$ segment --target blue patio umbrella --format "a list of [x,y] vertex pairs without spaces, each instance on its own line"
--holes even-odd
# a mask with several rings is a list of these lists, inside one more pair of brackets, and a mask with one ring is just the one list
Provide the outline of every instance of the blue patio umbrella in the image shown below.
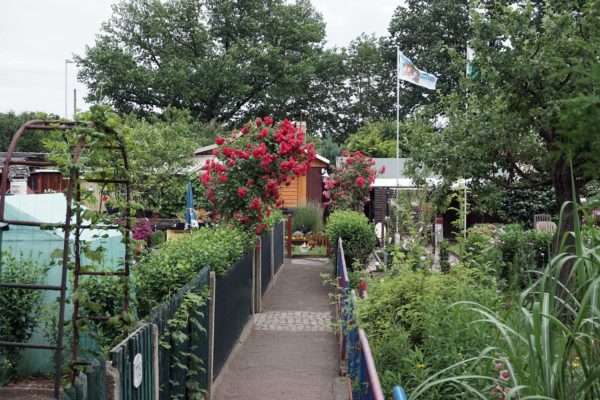
[[193,197],[192,185],[191,181],[187,183],[186,200],[186,205],[185,203],[186,210],[185,214],[186,220],[186,224],[185,228],[188,229],[193,228],[197,228],[199,227],[195,212]]

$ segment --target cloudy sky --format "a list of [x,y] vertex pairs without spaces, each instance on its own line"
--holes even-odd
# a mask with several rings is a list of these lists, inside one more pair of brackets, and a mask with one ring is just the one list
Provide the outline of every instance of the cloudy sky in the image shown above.
[[[102,22],[107,20],[111,14],[111,4],[117,0],[2,0],[0,18],[0,112],[42,111],[54,113],[62,116],[65,112],[65,60],[71,58],[72,54],[83,54],[86,45],[92,45]],[[321,13],[327,25],[327,40],[329,45],[343,47],[362,32],[384,35],[394,10],[402,0],[312,0],[313,5]],[[67,116],[71,118],[73,107],[73,89],[77,89],[77,103],[79,109],[87,109],[82,99],[86,94],[85,86],[76,81],[76,66],[69,63],[66,67],[67,99]]]

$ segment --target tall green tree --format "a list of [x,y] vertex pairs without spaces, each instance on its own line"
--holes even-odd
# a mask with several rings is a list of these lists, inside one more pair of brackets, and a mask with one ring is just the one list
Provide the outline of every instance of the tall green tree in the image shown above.
[[167,0],[124,0],[113,7],[113,16],[103,26],[94,46],[86,48],[85,54],[76,58],[80,68],[79,79],[86,83],[90,91],[88,101],[107,101],[123,112],[150,113],[170,106],[189,109],[193,115],[203,121],[213,120],[228,121],[244,119],[248,116],[263,113],[267,107],[276,114],[289,115],[299,111],[292,100],[296,93],[301,93],[315,73],[315,61],[321,52],[325,33],[322,18],[313,8],[308,0],[298,0],[292,3],[281,0]]
[[[7,151],[11,141],[18,128],[27,121],[39,118],[41,114],[33,112],[23,112],[18,114],[12,111],[5,113],[0,113],[0,151],[4,152]],[[42,142],[42,137],[43,133],[39,131],[28,131],[18,142],[16,150],[26,152],[43,152],[44,148]]]
[[[444,94],[449,93],[453,88],[457,87],[460,77],[464,75],[464,66],[457,65],[452,62],[452,55],[457,53],[465,56],[467,42],[470,36],[469,13],[470,0],[458,0],[454,1],[440,0],[407,0],[395,10],[389,26],[389,41],[387,47],[387,56],[396,66],[396,47],[420,69],[427,72],[435,74],[438,78],[436,92]],[[437,98],[437,94],[409,83],[401,82],[400,99],[401,116],[411,113],[420,106],[433,103]],[[392,76],[395,80],[395,69]]]
[[[396,121],[388,120],[383,120],[375,122],[367,122],[354,133],[350,135],[346,143],[346,147],[351,153],[357,150],[366,155],[372,157],[379,157],[383,158],[390,157],[396,157]],[[406,157],[408,153],[406,138],[400,137],[400,157]]]
[[[478,79],[462,78],[460,89],[442,98],[440,102],[423,113],[412,126],[412,156],[418,163],[425,164],[450,181],[460,177],[473,178],[475,183],[491,182],[502,187],[554,187],[557,206],[578,197],[579,189],[591,179],[597,179],[600,171],[597,153],[600,134],[593,122],[600,118],[599,96],[600,80],[597,57],[600,46],[600,1],[547,1],[542,5],[531,1],[478,3],[471,13],[473,35],[471,42],[475,52],[474,66],[480,73]],[[574,218],[572,208],[566,206],[559,232],[572,231]],[[569,156],[573,162],[575,181],[570,179]],[[464,67],[464,60],[458,60],[453,64]]]
[[189,111],[169,108],[162,115],[145,118],[139,118],[133,115],[128,116],[124,122],[126,127],[125,131],[132,171],[136,201],[141,204],[143,209],[156,212],[163,217],[171,217],[184,210],[186,188],[188,180],[194,179],[190,171],[193,161],[192,157],[194,150],[202,145],[214,143],[214,137],[221,136],[228,130],[224,127],[215,123],[198,123],[191,115]]

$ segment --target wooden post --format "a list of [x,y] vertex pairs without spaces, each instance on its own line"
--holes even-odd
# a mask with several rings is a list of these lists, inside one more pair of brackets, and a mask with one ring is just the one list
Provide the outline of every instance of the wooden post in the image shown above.
[[288,240],[287,238],[287,258],[292,258],[292,213],[288,214],[287,224],[286,224]]
[[[212,388],[214,369],[214,338],[215,316],[216,290],[216,281],[215,272],[211,270],[209,280],[210,293],[209,308],[208,331],[207,333],[208,343],[207,378],[207,393],[205,397],[206,400],[211,400],[212,396]],[[155,397],[157,400],[159,397]]]

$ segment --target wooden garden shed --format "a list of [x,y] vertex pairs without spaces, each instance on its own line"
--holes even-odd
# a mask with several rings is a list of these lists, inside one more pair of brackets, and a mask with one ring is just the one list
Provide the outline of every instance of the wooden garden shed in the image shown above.
[[[288,209],[305,206],[310,201],[323,204],[323,175],[325,171],[331,172],[331,165],[329,160],[319,155],[317,155],[315,160],[312,161],[307,175],[291,181],[289,186],[281,185],[280,189],[281,197],[284,202],[281,208]],[[212,153],[213,149],[217,149],[217,145],[209,145],[196,150],[194,154],[194,166],[190,168],[190,172],[199,172],[205,164],[206,160],[215,158]]]
[[293,208],[305,206],[309,202],[314,202],[322,204],[323,200],[323,171],[330,172],[331,165],[328,159],[318,155],[316,159],[312,161],[308,172],[306,176],[301,176],[291,182],[289,186],[282,185],[280,189],[281,195],[284,202],[282,208]]

